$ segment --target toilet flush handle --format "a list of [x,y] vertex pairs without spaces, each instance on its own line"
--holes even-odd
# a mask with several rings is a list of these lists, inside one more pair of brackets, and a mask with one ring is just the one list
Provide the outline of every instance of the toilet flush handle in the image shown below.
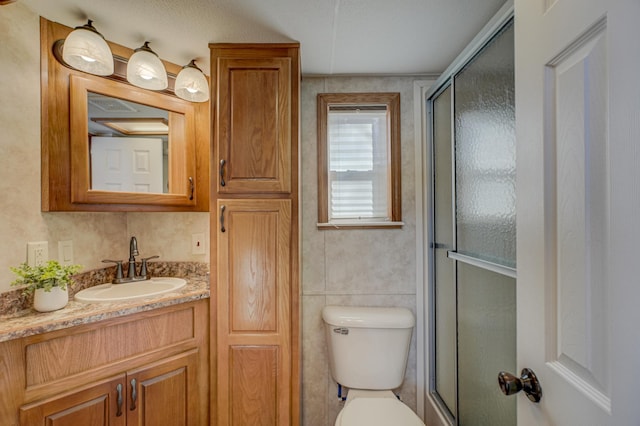
[[333,328],[333,332],[338,334],[347,335],[349,334],[349,329],[344,327]]

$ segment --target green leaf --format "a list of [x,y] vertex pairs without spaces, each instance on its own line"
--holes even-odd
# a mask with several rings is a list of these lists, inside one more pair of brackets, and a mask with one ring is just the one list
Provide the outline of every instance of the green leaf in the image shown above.
[[17,267],[10,267],[10,270],[19,277],[10,283],[13,286],[25,286],[24,292],[28,294],[33,292],[37,289],[41,288],[48,292],[54,287],[58,287],[65,289],[67,285],[72,285],[71,276],[79,271],[83,267],[80,265],[61,265],[58,261],[50,260],[43,264],[36,266],[30,266],[26,263],[23,263]]

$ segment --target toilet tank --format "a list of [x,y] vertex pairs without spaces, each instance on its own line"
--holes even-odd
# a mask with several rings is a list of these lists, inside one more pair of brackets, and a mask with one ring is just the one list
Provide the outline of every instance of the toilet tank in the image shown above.
[[376,390],[390,390],[400,387],[404,378],[412,332],[415,322],[413,315],[407,308],[326,306],[321,313],[325,326],[331,373],[335,381],[348,388]]

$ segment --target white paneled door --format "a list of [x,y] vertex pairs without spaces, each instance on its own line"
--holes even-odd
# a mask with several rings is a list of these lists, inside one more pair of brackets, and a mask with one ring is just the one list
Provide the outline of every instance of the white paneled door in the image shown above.
[[96,136],[91,138],[91,189],[98,190],[155,193],[163,193],[163,141],[158,138],[130,137],[100,137]]
[[517,313],[518,369],[531,368],[541,383],[542,397],[539,403],[532,403],[522,393],[518,397],[518,422],[519,426],[540,425],[640,425],[640,403],[635,392],[640,375],[640,279],[638,272],[640,201],[640,15],[640,0],[515,0],[517,186]]

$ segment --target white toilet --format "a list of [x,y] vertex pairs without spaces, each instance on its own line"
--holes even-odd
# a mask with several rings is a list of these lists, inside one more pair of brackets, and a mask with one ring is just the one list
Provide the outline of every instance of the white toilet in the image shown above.
[[396,398],[392,391],[400,386],[404,377],[414,321],[413,313],[403,308],[387,308],[326,306],[322,312],[327,338],[331,373],[337,383],[349,389],[344,407],[336,419],[335,426],[424,426],[423,422],[411,409]]

